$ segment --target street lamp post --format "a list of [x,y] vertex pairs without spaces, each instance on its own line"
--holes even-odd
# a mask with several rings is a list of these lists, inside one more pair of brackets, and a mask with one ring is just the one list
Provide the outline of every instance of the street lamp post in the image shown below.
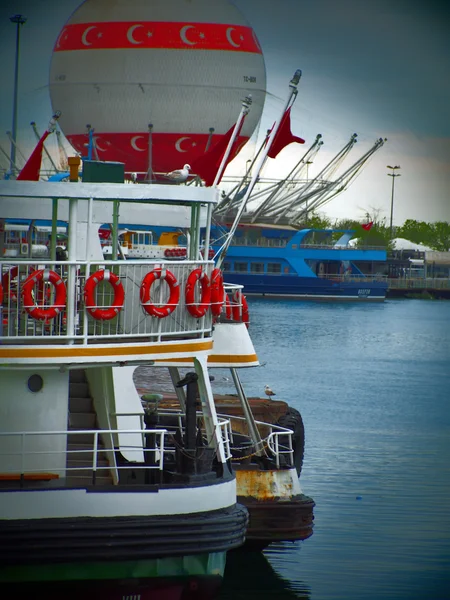
[[20,32],[21,25],[26,23],[27,18],[19,13],[9,18],[11,22],[16,24],[17,27],[16,32],[15,66],[14,87],[13,110],[12,132],[10,158],[10,169],[11,173],[14,173],[16,154],[17,124],[17,107],[19,63]]
[[391,196],[390,219],[390,239],[392,239],[393,235],[393,216],[394,196],[394,190],[395,178],[401,175],[399,173],[395,173],[395,169],[396,170],[401,168],[398,165],[394,166],[387,165],[387,168],[392,170],[392,173],[388,173],[387,175],[392,177],[392,187]]

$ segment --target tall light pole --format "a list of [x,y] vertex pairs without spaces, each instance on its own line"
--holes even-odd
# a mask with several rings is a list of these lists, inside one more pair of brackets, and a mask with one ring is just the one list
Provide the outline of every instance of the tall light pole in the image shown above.
[[390,238],[392,241],[393,233],[393,216],[394,196],[394,190],[395,178],[401,175],[399,173],[395,173],[395,169],[396,170],[401,168],[398,165],[394,166],[387,165],[387,168],[392,170],[392,173],[388,173],[387,175],[392,177],[392,189],[391,196],[390,219]]
[[13,108],[12,135],[11,141],[10,162],[10,169],[11,173],[14,173],[16,154],[17,124],[17,108],[19,61],[20,35],[20,29],[22,24],[26,23],[27,18],[19,13],[9,18],[11,22],[16,24],[16,38],[15,61],[14,91]]

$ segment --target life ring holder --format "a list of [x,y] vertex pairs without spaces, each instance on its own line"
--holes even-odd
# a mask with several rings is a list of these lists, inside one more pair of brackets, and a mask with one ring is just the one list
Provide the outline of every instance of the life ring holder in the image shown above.
[[212,271],[211,278],[211,312],[213,316],[218,316],[221,314],[223,305],[225,300],[224,292],[224,288],[223,277],[221,269],[216,268]]
[[[58,273],[49,269],[40,269],[32,272],[27,278],[23,284],[22,289],[22,298],[24,307],[27,313],[34,319],[46,321],[54,319],[66,306],[67,297],[66,286]],[[33,291],[36,284],[43,282],[51,282],[55,289],[55,295],[54,304],[47,308],[36,305],[33,295]]]
[[[122,310],[125,298],[125,291],[118,275],[108,270],[100,269],[91,275],[86,281],[84,288],[84,300],[87,311],[95,320],[110,320],[117,316],[120,311]],[[103,280],[108,282],[113,286],[114,292],[114,297],[113,304],[108,308],[98,308],[96,304],[96,287]]]
[[241,321],[246,324],[248,329],[249,323],[249,315],[248,304],[246,298],[241,291],[236,290],[233,295],[232,316],[234,321]]
[[[209,279],[206,273],[200,267],[192,271],[188,277],[186,284],[185,296],[186,308],[191,315],[197,318],[203,317],[210,306],[211,302],[211,289]],[[201,290],[200,304],[195,303],[195,289],[198,281],[200,280]]]
[[[146,313],[152,316],[160,318],[164,318],[173,312],[179,303],[180,293],[180,289],[179,284],[174,274],[170,270],[159,268],[155,268],[155,269],[146,274],[141,284],[140,291],[140,299],[142,307]],[[170,292],[168,302],[162,306],[157,306],[150,301],[150,291],[152,284],[158,279],[165,280],[169,287]]]

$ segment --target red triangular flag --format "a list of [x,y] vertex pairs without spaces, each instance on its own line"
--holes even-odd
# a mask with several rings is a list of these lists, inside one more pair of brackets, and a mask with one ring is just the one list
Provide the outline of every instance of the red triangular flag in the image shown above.
[[[191,172],[200,176],[205,182],[206,186],[211,186],[214,182],[215,178],[228,145],[233,133],[235,127],[235,123],[218,142],[207,152],[191,163]],[[244,120],[243,118],[236,136],[233,148],[231,150],[225,166],[222,172],[223,176],[226,167],[235,156],[236,143],[238,139]],[[221,176],[218,182],[220,182]]]
[[50,133],[47,129],[44,133],[38,142],[35,148],[26,163],[17,177],[17,180],[39,181],[40,170],[41,166],[42,159],[43,145],[45,140]]
[[362,224],[362,228],[367,231],[368,231],[372,228],[373,224],[372,220],[371,222],[366,223]]
[[295,142],[303,144],[305,140],[297,136],[294,136],[291,132],[291,127],[290,116],[291,106],[285,112],[281,120],[279,127],[268,152],[267,156],[274,159],[283,148],[291,143]]

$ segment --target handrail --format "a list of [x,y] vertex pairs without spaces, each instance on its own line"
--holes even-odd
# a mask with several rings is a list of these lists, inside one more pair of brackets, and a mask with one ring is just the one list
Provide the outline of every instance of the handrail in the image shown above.
[[[294,463],[294,452],[292,442],[293,431],[292,430],[279,425],[255,420],[256,426],[269,427],[269,434],[261,440],[262,445],[267,447],[274,456],[277,468],[279,468],[281,463],[280,459],[281,455],[287,455],[287,462],[292,467]],[[231,421],[233,420],[246,421],[245,417],[235,416],[234,415],[228,417],[230,421],[230,430],[231,442],[233,433],[231,426]],[[280,440],[282,436],[287,438],[287,445],[281,444]],[[255,448],[255,451],[251,453],[255,455],[259,448]]]
[[[143,435],[154,434],[155,447],[149,448],[133,445],[125,445],[121,443],[120,448],[155,453],[155,465],[149,464],[139,465],[131,462],[133,469],[158,470],[162,471],[164,467],[164,453],[173,453],[173,448],[165,448],[165,437],[168,432],[164,427],[157,429],[134,429],[76,430],[40,431],[5,432],[0,432],[0,439],[4,437],[20,437],[20,450],[13,452],[0,452],[0,456],[20,456],[20,468],[9,469],[2,466],[2,474],[8,473],[15,474],[19,471],[22,477],[27,473],[42,473],[42,465],[38,468],[25,468],[25,458],[29,456],[51,456],[64,455],[68,457],[72,454],[88,454],[93,453],[92,465],[71,467],[66,465],[62,467],[51,467],[50,471],[66,473],[72,471],[92,471],[95,484],[95,473],[102,470],[111,471],[111,465],[103,466],[98,464],[98,455],[105,450],[99,447],[99,435],[106,434],[131,434],[139,433]],[[39,436],[57,436],[59,435],[69,436],[84,435],[93,435],[92,447],[74,450],[35,450],[25,451],[25,441],[28,437]],[[113,468],[119,470],[130,467],[127,465],[117,465]]]
[[[163,261],[159,260],[100,260],[95,262],[79,261],[55,261],[34,259],[20,260],[16,258],[0,261],[0,282],[3,281],[3,306],[1,306],[0,335],[3,344],[13,344],[26,341],[27,345],[54,344],[77,345],[121,343],[128,341],[138,343],[143,340],[158,343],[165,339],[211,338],[212,334],[212,316],[210,310],[199,320],[187,311],[185,299],[185,286],[192,270],[201,266],[209,276],[213,266],[212,261],[204,260]],[[181,293],[176,307],[165,318],[156,318],[143,309],[140,291],[143,279],[157,265],[172,272],[180,286]],[[22,298],[22,287],[25,280],[35,269],[40,270],[49,269],[56,272],[67,287],[64,295],[69,295],[69,289],[73,289],[74,298],[67,297],[62,308],[55,305],[55,285],[47,283],[44,276],[32,289],[33,301],[42,313],[52,308],[59,309],[49,319],[41,320],[28,312]],[[91,309],[111,307],[114,303],[116,286],[100,283],[95,288],[95,306],[86,306],[84,291],[86,280],[99,269],[105,269],[118,275],[124,298],[123,305],[113,314],[113,318],[105,318]],[[169,286],[160,285],[163,297],[150,299],[153,305],[165,304],[164,288]],[[74,288],[67,285],[70,269],[74,270]]]

